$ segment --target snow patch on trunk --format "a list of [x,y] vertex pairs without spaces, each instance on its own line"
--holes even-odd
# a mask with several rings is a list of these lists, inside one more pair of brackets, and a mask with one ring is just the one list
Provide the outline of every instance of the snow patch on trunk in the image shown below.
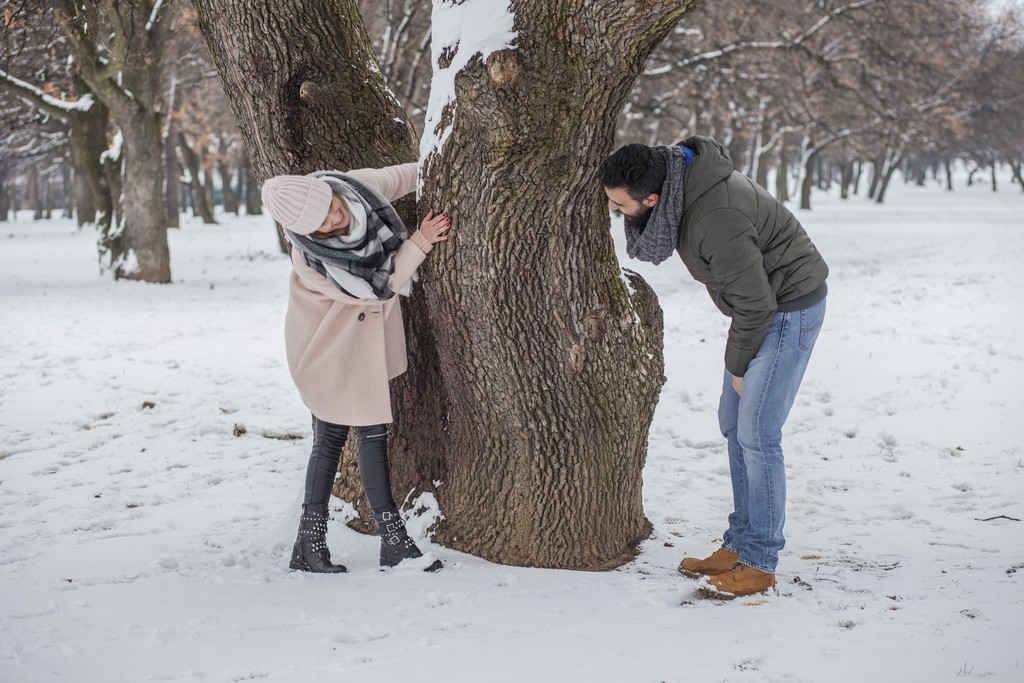
[[[455,99],[455,79],[475,56],[484,61],[493,52],[511,48],[518,35],[513,27],[515,17],[508,0],[466,0],[458,4],[452,0],[434,0],[432,12],[432,63],[434,68],[423,133],[420,144],[420,175],[416,193],[421,194],[424,174],[428,170],[430,161],[441,154],[445,143],[453,130],[457,106]],[[447,66],[440,66],[442,58],[447,62]],[[451,109],[445,121],[445,114],[450,105]]]

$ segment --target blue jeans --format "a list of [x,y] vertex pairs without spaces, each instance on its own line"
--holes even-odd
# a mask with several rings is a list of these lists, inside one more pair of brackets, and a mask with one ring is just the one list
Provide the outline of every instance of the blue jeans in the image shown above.
[[719,410],[720,429],[727,439],[734,510],[728,517],[729,527],[724,536],[723,547],[738,553],[740,563],[764,572],[774,572],[778,562],[778,554],[784,545],[784,535],[786,484],[781,432],[793,404],[824,318],[826,305],[823,301],[801,311],[776,312],[761,347],[744,375],[741,397],[732,387],[732,375],[726,370]]

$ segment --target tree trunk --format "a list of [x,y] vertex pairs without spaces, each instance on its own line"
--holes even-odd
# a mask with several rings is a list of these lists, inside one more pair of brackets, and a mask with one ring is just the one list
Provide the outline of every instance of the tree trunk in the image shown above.
[[1012,162],[1010,163],[1013,175],[1013,180],[1017,182],[1020,186],[1022,191],[1024,191],[1024,176],[1022,176],[1022,165],[1020,161],[1016,162]]
[[868,198],[874,200],[876,196],[883,177],[885,162],[885,153],[883,152],[872,161],[872,179],[869,187]]
[[[241,156],[229,141],[226,135],[222,134],[218,140],[218,151],[217,170],[221,180],[222,194],[222,204],[225,213],[239,214],[240,206],[240,195],[243,181],[241,163]],[[234,182],[237,175],[237,184]]]
[[189,144],[184,132],[178,132],[178,144],[181,151],[185,167],[189,173],[189,185],[191,193],[193,215],[201,217],[204,224],[216,224],[208,199],[205,186],[202,180],[200,159],[198,155]]
[[815,170],[817,167],[817,153],[812,153],[804,159],[803,167],[804,171],[801,186],[801,191],[800,208],[807,210],[811,209],[811,205],[810,201],[811,195],[811,191],[814,185]]
[[775,195],[777,200],[781,202],[788,202],[790,198],[789,194],[788,179],[789,169],[785,141],[783,140],[780,144],[780,149],[779,162],[775,182]]
[[875,202],[880,204],[884,203],[885,195],[893,175],[897,169],[897,165],[887,163],[885,167],[875,200]]
[[8,175],[6,171],[0,169],[0,222],[4,222],[8,221],[11,207],[10,195],[8,189]]
[[761,152],[758,156],[757,167],[755,179],[755,182],[763,188],[767,188],[768,182],[769,163],[772,156],[772,150],[768,149]]
[[42,217],[48,220],[52,218],[54,205],[52,188],[53,182],[51,176],[47,176],[40,181],[40,187],[42,194],[41,202],[42,212]]
[[927,178],[928,169],[924,159],[915,159],[915,161],[912,166],[913,179],[916,186],[921,187],[925,186],[925,182]]
[[876,200],[879,204],[883,203],[886,192],[893,175],[903,161],[909,148],[910,137],[906,135],[900,135],[894,137],[893,141],[884,153],[882,180]]
[[154,112],[138,112],[131,116],[120,116],[124,138],[124,180],[121,193],[124,224],[124,252],[111,263],[116,278],[154,282],[170,283],[170,264],[167,237],[166,214],[163,203],[163,158],[159,116]]
[[995,192],[997,191],[997,183],[996,164],[994,161],[991,166],[991,171],[992,191]]
[[203,170],[202,183],[202,188],[205,193],[206,205],[209,212],[211,221],[216,222],[213,214],[216,204],[215,187],[211,164],[207,164],[204,154],[200,152],[199,156],[200,166]]
[[946,176],[946,183],[948,191],[954,191],[953,180],[952,165],[949,159],[945,159],[944,165]]
[[888,166],[883,174],[875,201],[880,204],[884,203],[884,198],[892,176],[896,170],[896,166]]
[[243,170],[241,175],[244,177],[244,190],[246,210],[247,215],[262,215],[262,202],[259,184],[247,152],[243,150],[242,157],[242,162]]
[[28,193],[29,201],[33,210],[33,220],[41,220],[43,216],[42,195],[41,197],[39,172],[36,166],[33,165],[29,173],[28,184]]
[[[430,257],[408,311],[410,370],[394,386],[393,480],[399,501],[424,490],[435,494],[445,516],[436,537],[454,548],[508,564],[598,569],[627,562],[650,531],[642,510],[641,481],[649,426],[663,378],[660,310],[652,291],[635,275],[627,288],[620,274],[594,172],[612,147],[616,119],[650,51],[695,3],[512,2],[518,47],[471,61],[455,78],[455,101],[427,125],[451,126],[444,149],[425,154],[424,205],[450,212],[458,235]],[[259,176],[332,167],[378,166],[413,159],[410,130],[375,69],[353,66],[372,62],[369,44],[351,1],[273,14],[259,4],[195,0],[201,24]],[[445,66],[458,53],[435,46]],[[460,4],[435,5],[434,12],[457,11]]]
[[[105,173],[102,159],[107,149],[107,129],[109,122],[109,110],[104,103],[94,96],[92,105],[86,112],[77,112],[69,117],[69,138],[74,149],[75,177],[85,183],[90,191],[94,208],[90,209],[82,200],[79,205],[79,224],[95,222],[100,234],[105,234],[110,231],[113,218],[113,198]],[[80,80],[75,85],[83,92],[89,92],[87,84]]]
[[169,228],[180,228],[180,216],[181,210],[179,198],[179,178],[181,174],[177,153],[178,132],[174,114],[168,116],[167,126],[163,136],[164,172],[164,192],[165,206],[167,224]]
[[238,196],[233,186],[234,178],[234,170],[228,160],[221,160],[217,162],[218,170],[221,179],[222,193],[222,202],[225,213],[232,213],[238,216],[239,210],[239,203]]
[[95,223],[97,216],[97,211],[95,198],[90,188],[89,181],[81,170],[83,163],[80,158],[80,151],[72,146],[71,154],[74,168],[72,189],[76,221],[80,228],[87,224]]
[[974,178],[977,173],[981,171],[981,165],[976,165],[973,169],[969,171],[967,183],[968,188],[969,187],[973,186],[974,182]]
[[854,171],[854,162],[851,160],[843,160],[840,165],[840,178],[841,190],[840,195],[842,199],[848,199],[850,195],[850,189],[853,181]]
[[76,181],[73,171],[73,165],[70,160],[66,160],[61,169],[61,180],[62,186],[60,196],[61,206],[64,218],[73,218],[75,214],[76,199],[76,190],[79,185]]
[[121,193],[123,174],[123,160],[121,154],[123,138],[119,130],[115,137],[115,145],[101,156],[101,161],[106,185],[109,189],[112,200],[110,222],[109,229],[98,231],[97,246],[101,270],[108,270],[111,259],[122,253],[124,246],[123,231],[114,227],[124,225],[121,197]]

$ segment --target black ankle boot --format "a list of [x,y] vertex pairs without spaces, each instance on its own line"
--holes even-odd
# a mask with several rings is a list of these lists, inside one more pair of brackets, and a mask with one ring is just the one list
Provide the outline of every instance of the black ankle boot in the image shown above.
[[332,564],[326,541],[326,536],[328,516],[327,505],[321,504],[317,505],[308,504],[303,506],[303,513],[300,519],[298,534],[289,566],[291,569],[321,573],[340,573],[348,571],[345,566]]
[[[393,509],[373,513],[373,517],[376,523],[381,540],[380,557],[380,567],[392,567],[407,559],[422,558],[422,553],[407,533],[404,521],[397,509]],[[443,567],[441,560],[436,560],[423,571],[437,571]]]

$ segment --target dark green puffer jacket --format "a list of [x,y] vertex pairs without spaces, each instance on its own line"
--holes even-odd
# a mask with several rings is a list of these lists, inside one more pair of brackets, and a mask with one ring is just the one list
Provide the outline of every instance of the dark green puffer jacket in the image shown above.
[[775,312],[800,310],[819,302],[826,294],[827,265],[793,214],[764,189],[737,171],[724,148],[712,139],[694,135],[682,144],[698,153],[686,168],[684,207],[677,247],[684,264],[695,279],[706,285],[711,296],[721,311],[732,318],[725,355],[725,364],[730,373],[741,378],[759,349]]

